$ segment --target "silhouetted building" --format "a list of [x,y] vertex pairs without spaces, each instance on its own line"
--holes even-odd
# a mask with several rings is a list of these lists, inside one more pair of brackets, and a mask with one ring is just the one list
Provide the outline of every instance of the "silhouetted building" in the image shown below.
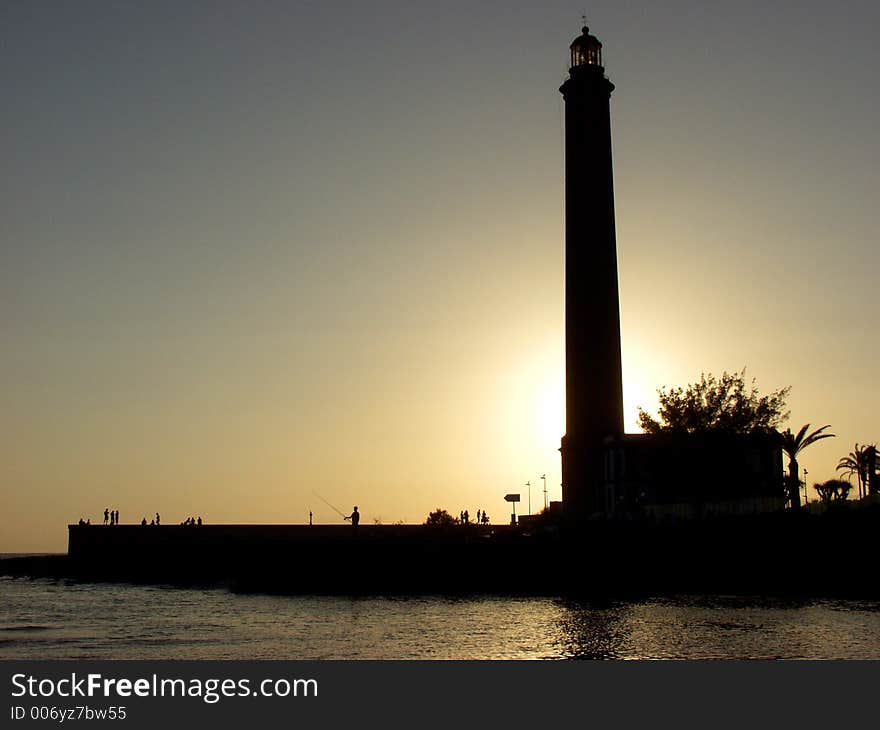
[[623,434],[623,404],[619,304],[609,102],[614,86],[605,76],[602,61],[602,44],[584,26],[582,35],[572,42],[569,77],[560,88],[565,101],[565,213],[566,433],[562,440],[562,493],[566,519],[579,519],[602,509],[600,498],[604,481],[604,439]]
[[605,446],[605,477],[599,509],[607,515],[638,514],[643,516],[684,518],[714,515],[753,513],[781,509],[784,504],[782,449],[778,436],[774,434],[735,435],[719,433],[693,434],[662,433],[658,434],[630,434],[607,438]]

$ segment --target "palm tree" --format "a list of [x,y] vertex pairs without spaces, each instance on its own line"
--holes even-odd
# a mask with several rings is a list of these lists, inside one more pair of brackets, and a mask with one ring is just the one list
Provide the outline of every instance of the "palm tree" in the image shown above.
[[867,494],[873,471],[876,475],[876,445],[870,445],[860,446],[856,443],[853,451],[838,461],[837,470],[845,471],[850,476],[857,475],[859,494],[860,499]]
[[826,425],[808,434],[809,423],[801,427],[797,434],[792,434],[790,428],[781,433],[782,441],[782,448],[790,459],[787,483],[790,500],[793,508],[798,508],[800,504],[799,489],[800,483],[797,456],[806,447],[819,440],[835,436],[834,434],[822,433],[831,426]]
[[877,480],[879,475],[877,469],[877,445],[873,444],[865,448],[866,452],[865,456],[868,473],[866,486],[869,494],[876,494],[880,489],[877,484]]

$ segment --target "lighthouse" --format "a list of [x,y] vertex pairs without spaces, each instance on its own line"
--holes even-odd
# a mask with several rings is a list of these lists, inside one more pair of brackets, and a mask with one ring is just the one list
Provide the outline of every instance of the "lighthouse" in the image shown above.
[[566,353],[566,431],[561,443],[563,508],[566,520],[577,522],[605,508],[604,499],[606,442],[623,436],[623,404],[620,324],[610,116],[610,96],[615,87],[604,74],[601,42],[585,28],[571,44],[569,77],[560,88],[565,104],[565,309]]

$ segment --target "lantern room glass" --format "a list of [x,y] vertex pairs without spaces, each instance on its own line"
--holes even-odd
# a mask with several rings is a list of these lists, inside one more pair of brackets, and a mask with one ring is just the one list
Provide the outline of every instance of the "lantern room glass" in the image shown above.
[[571,54],[571,67],[588,66],[602,67],[602,45],[595,37],[588,34],[588,29],[584,27],[584,33],[572,43],[570,48]]

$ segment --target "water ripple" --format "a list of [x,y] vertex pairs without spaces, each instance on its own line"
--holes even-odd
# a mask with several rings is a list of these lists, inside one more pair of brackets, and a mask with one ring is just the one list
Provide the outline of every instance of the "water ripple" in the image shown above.
[[629,603],[588,604],[551,598],[426,596],[383,598],[245,595],[216,590],[0,578],[0,654],[1,658],[204,659],[501,659],[880,658],[880,603],[868,601],[780,601],[765,597],[711,596],[682,596]]

